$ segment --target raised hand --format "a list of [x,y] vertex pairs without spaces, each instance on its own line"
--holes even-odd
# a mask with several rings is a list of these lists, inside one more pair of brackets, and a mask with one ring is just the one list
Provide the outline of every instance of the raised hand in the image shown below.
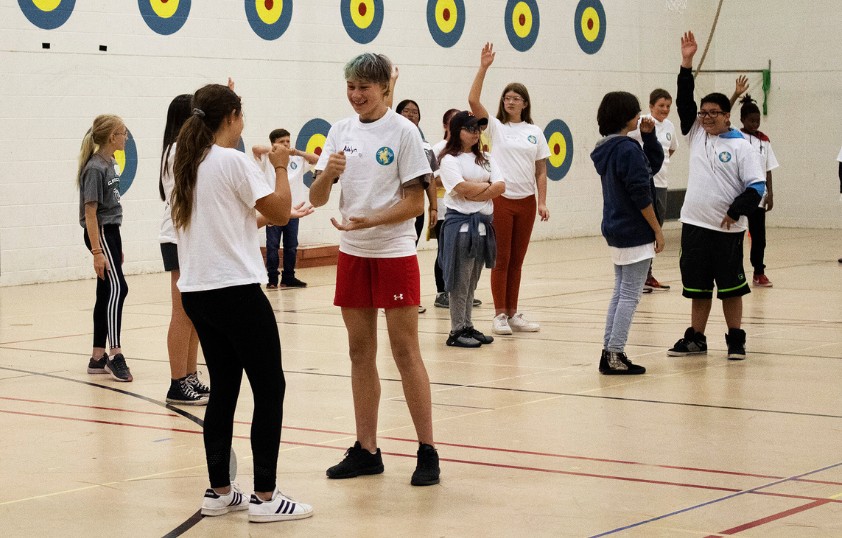
[[280,167],[284,167],[288,166],[291,150],[280,144],[274,144],[268,155],[269,161],[275,168]]
[[335,177],[337,178],[344,172],[346,164],[346,157],[343,150],[339,152],[330,155],[326,166],[323,172],[330,177]]
[[692,31],[688,31],[681,37],[681,43],[682,65],[688,64],[692,65],[693,58],[698,49],[698,46]]
[[654,120],[650,117],[641,117],[639,127],[641,133],[649,133],[653,132],[655,128],[655,124]]
[[735,87],[735,95],[739,96],[745,93],[749,88],[748,78],[744,75],[740,75],[736,80]]
[[483,48],[481,54],[481,61],[480,63],[481,67],[486,68],[486,69],[491,66],[495,58],[496,53],[493,50],[493,44],[487,41]]

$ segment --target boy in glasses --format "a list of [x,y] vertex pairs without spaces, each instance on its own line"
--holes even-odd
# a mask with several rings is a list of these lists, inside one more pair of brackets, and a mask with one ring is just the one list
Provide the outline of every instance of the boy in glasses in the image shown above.
[[694,85],[692,62],[698,47],[692,32],[686,32],[681,40],[682,65],[678,76],[676,103],[681,123],[681,130],[687,137],[691,155],[687,189],[680,219],[682,223],[680,266],[684,296],[691,299],[691,326],[686,329],[684,336],[666,353],[670,356],[687,356],[707,353],[705,330],[712,305],[714,285],[721,302],[728,331],[726,338],[729,360],[744,360],[746,333],[741,329],[742,296],[750,292],[743,268],[743,243],[747,222],[746,216],[755,210],[765,190],[765,174],[760,165],[759,155],[737,130],[730,128],[730,99],[722,93],[712,93],[702,98],[698,109],[693,97]]

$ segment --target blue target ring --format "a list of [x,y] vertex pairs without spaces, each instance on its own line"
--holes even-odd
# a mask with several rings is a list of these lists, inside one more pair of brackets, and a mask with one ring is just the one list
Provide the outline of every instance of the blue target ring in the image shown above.
[[466,12],[463,0],[428,0],[427,9],[427,24],[431,35],[436,43],[442,47],[448,48],[456,44],[462,36],[465,24]]
[[[314,118],[305,123],[300,130],[294,146],[298,150],[319,155],[322,153],[324,141],[332,125],[325,120],[320,118]],[[307,171],[303,178],[304,185],[309,189],[312,184],[314,179],[313,172]]]
[[550,155],[547,161],[547,175],[549,179],[556,181],[563,179],[569,171],[573,160],[574,148],[572,134],[569,128],[565,122],[559,119],[554,119],[545,127],[544,134],[550,150]]
[[[285,33],[289,26],[292,18],[293,6],[293,0],[245,0],[245,10],[248,21],[253,31],[260,37],[265,40],[274,40],[279,38]],[[258,4],[262,4],[261,8]]]
[[536,0],[508,0],[505,10],[504,17],[504,23],[507,36],[512,46],[520,52],[524,52],[530,49],[535,43],[539,34],[540,24],[540,17],[538,5]]
[[51,10],[46,10],[38,7],[33,0],[18,0],[19,7],[26,18],[34,25],[42,29],[49,30],[57,28],[64,24],[68,20],[74,9],[75,5],[75,0],[61,0],[55,8]]
[[177,3],[176,9],[170,14],[171,7],[166,5],[166,1],[158,0],[138,0],[138,6],[142,17],[147,26],[155,32],[162,35],[170,35],[180,30],[187,20],[191,6],[191,0],[169,0]]
[[124,152],[124,162],[120,171],[119,193],[122,197],[129,190],[136,176],[138,161],[138,156],[136,142],[129,130]]
[[384,15],[384,9],[383,0],[341,0],[340,5],[341,18],[346,31],[351,38],[358,43],[363,44],[369,43],[375,39],[379,33],[382,26]]
[[605,40],[607,25],[606,15],[602,4],[600,0],[581,0],[577,6],[574,17],[574,31],[578,44],[583,51],[588,54],[594,54],[600,50]]

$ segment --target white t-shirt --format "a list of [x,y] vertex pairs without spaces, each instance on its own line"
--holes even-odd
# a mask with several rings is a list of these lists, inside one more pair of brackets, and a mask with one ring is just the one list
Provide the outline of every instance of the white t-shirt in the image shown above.
[[841,148],[839,155],[838,154],[837,160],[838,162],[842,162],[842,150]]
[[174,188],[174,180],[173,169],[175,154],[176,144],[172,143],[167,161],[167,172],[162,174],[162,183],[164,190],[165,200],[165,204],[159,236],[159,243],[177,243],[177,236],[172,221],[170,201],[172,192]]
[[[290,187],[292,204],[294,206],[309,200],[309,190],[304,184],[303,180],[304,176],[310,167],[309,163],[301,156],[291,156],[287,168],[287,175]],[[262,155],[258,161],[271,188],[274,192],[276,176],[275,170],[267,155]]]
[[[363,123],[355,116],[338,121],[330,129],[316,169],[324,170],[330,155],[343,150],[347,164],[339,179],[341,190],[339,209],[344,221],[354,216],[364,216],[392,207],[402,199],[402,186],[413,179],[431,174],[431,169],[422,145],[421,135],[417,127],[406,118],[389,109],[383,117],[371,123]],[[369,258],[392,258],[416,255],[414,218],[402,222],[342,232],[339,247],[341,252],[355,256]]]
[[537,190],[535,173],[537,161],[548,158],[550,154],[549,146],[542,130],[533,124],[524,122],[516,123],[503,123],[494,117],[489,115],[489,122],[485,133],[491,140],[491,154],[494,158],[506,182],[506,191],[503,196],[510,199],[523,199],[536,194]]
[[645,260],[655,258],[655,242],[651,242],[645,244],[632,247],[621,248],[609,246],[613,265],[628,265]]
[[720,226],[721,222],[735,198],[744,192],[750,184],[761,182],[765,183],[765,173],[761,168],[757,153],[743,136],[728,138],[707,134],[697,119],[687,136],[690,148],[690,164],[687,188],[680,218],[681,222],[716,231],[738,233],[747,229],[747,218],[743,216],[729,229]]
[[[662,146],[664,153],[664,160],[661,169],[652,177],[656,188],[668,188],[668,176],[667,171],[670,160],[670,152],[675,151],[678,147],[677,138],[674,124],[670,120],[665,118],[663,122],[659,121],[650,115],[644,116],[652,118],[655,124],[655,132],[658,140]],[[638,129],[627,134],[643,145],[638,121]]]
[[760,163],[763,170],[767,172],[775,169],[779,167],[779,164],[773,151],[770,141],[761,140],[761,139],[748,133],[740,131],[743,136],[760,155]]
[[274,192],[268,185],[264,175],[251,158],[238,150],[214,145],[199,166],[190,227],[176,230],[178,236],[180,276],[177,285],[181,292],[202,291],[242,285],[267,282],[267,276],[260,250],[260,243],[254,206],[256,201]]
[[[445,155],[442,159],[440,165],[440,171],[442,182],[446,191],[443,204],[448,208],[466,214],[478,213],[488,215],[493,214],[493,204],[492,200],[482,201],[473,201],[467,199],[453,190],[457,185],[465,181],[483,183],[505,181],[493,159],[489,159],[484,166],[477,165],[475,156],[471,153],[462,153],[457,156]],[[480,222],[479,231],[481,235],[485,235],[485,225]],[[468,227],[467,223],[460,228],[460,232],[468,232]]]
[[[443,201],[446,191],[443,187],[441,188],[437,188],[437,205],[438,203],[437,219],[440,221],[444,220],[445,216],[445,208]],[[439,154],[446,144],[448,140],[442,140],[433,146],[432,145],[432,150],[437,159]],[[440,178],[440,163],[438,169],[434,173],[434,178]]]

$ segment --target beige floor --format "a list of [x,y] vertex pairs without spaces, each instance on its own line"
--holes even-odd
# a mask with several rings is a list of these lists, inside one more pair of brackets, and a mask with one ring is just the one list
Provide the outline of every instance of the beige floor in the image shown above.
[[[724,323],[717,303],[707,332],[711,351],[704,358],[668,358],[664,353],[688,326],[689,302],[680,295],[677,261],[678,231],[668,232],[668,250],[656,262],[656,275],[673,286],[672,291],[642,297],[627,350],[633,360],[648,367],[647,376],[615,379],[597,374],[603,319],[614,273],[600,237],[536,243],[530,247],[521,297],[522,310],[543,325],[540,333],[501,338],[477,351],[445,347],[449,312],[433,307],[432,253],[421,253],[425,313],[420,318],[422,349],[432,382],[435,428],[443,470],[441,486],[417,489],[408,485],[416,446],[397,375],[386,345],[381,345],[382,402],[379,433],[387,470],[384,475],[331,482],[323,474],[354,440],[345,329],[338,310],[332,306],[333,268],[303,269],[298,276],[310,283],[308,289],[271,292],[281,334],[288,387],[278,485],[288,494],[314,505],[316,516],[304,521],[250,526],[244,513],[201,519],[195,516],[207,482],[199,424],[203,408],[174,409],[164,404],[168,375],[165,335],[169,311],[168,278],[164,273],[130,277],[122,340],[136,381],[126,385],[86,374],[94,280],[0,289],[0,526],[3,536],[261,536],[281,533],[285,536],[707,536],[842,537],[842,267],[835,261],[842,253],[840,231],[772,229],[767,257],[774,289],[758,289],[745,299],[744,327],[748,334],[748,361],[725,361]],[[247,426],[252,404],[246,388],[238,411],[235,443],[244,491],[252,488]],[[477,326],[486,330],[493,314],[486,272],[477,295],[486,303],[475,311]]]

